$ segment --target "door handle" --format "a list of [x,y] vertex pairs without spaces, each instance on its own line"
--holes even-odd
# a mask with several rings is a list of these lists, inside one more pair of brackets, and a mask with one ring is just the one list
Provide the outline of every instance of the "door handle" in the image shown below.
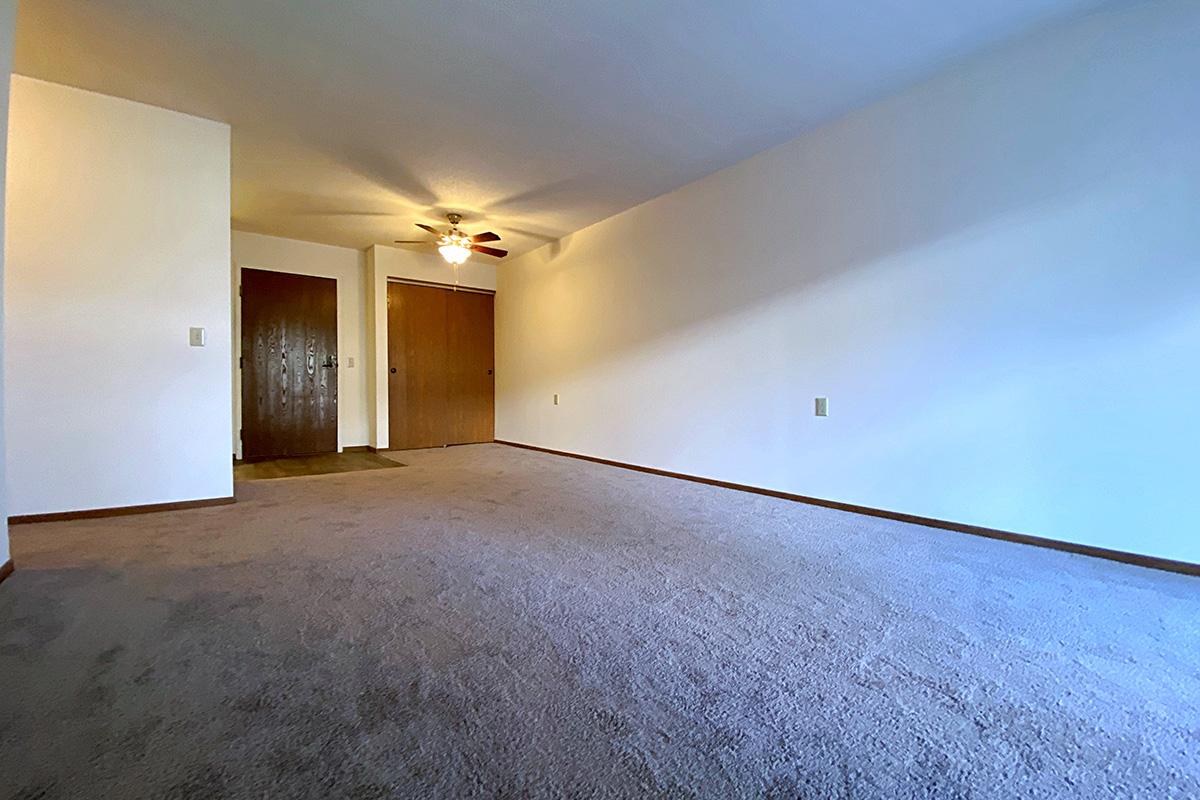
[[324,361],[321,366],[325,369],[332,369],[336,367],[336,362],[333,356],[327,355]]
[[397,368],[393,367],[388,371],[392,374],[395,374],[397,370],[395,369]]

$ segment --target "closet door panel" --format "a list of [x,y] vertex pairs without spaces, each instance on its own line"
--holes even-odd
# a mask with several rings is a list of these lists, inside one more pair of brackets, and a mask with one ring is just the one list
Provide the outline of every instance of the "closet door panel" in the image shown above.
[[449,361],[447,347],[447,291],[437,288],[395,283],[388,283],[388,349],[389,447],[393,449],[411,449],[441,446],[449,442],[450,416],[447,400],[449,383]]
[[493,295],[460,291],[451,293],[447,308],[447,331],[449,362],[449,383],[447,401],[449,416],[448,444],[490,442],[494,440],[494,326]]

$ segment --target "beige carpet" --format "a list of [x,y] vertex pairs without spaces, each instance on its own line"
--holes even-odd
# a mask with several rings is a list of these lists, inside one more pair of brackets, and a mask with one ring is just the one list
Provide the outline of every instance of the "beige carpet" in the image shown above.
[[502,797],[1186,798],[1200,796],[1200,580],[817,508],[494,445],[404,453],[405,468],[238,484],[238,505],[134,517],[14,527],[15,574],[0,588],[0,796],[25,798]]

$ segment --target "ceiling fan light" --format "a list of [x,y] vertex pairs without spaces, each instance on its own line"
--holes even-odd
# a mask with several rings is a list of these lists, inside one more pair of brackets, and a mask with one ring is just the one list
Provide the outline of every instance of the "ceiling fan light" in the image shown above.
[[470,249],[458,243],[448,243],[438,247],[438,251],[446,262],[453,265],[461,265],[470,257],[471,253]]

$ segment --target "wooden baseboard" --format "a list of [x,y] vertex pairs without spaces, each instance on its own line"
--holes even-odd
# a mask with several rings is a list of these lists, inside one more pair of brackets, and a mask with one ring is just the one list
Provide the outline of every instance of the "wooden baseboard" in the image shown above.
[[14,572],[14,562],[10,559],[0,566],[0,584]]
[[499,444],[583,460],[655,475],[678,479],[865,515],[1016,543],[1051,549],[1193,576],[1200,576],[1200,564],[1191,563],[1080,544],[1031,535],[1011,532],[829,500],[642,466],[596,457],[503,440],[495,440]]
[[235,500],[234,496],[184,501],[62,512],[11,516],[7,519],[10,525],[77,520],[132,515],[200,508],[232,504]]

